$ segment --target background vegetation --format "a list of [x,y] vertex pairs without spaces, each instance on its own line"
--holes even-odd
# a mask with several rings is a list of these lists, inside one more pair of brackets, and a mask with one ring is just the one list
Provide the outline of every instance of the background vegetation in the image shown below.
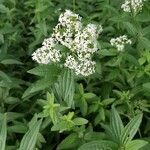
[[[13,0],[0,0],[0,82],[0,150],[33,150],[37,149],[50,150],[85,150],[109,149],[116,150],[149,150],[150,132],[150,2],[147,0],[144,4],[142,12],[136,14],[123,12],[120,7],[123,2],[122,0],[72,0]],[[32,61],[31,55],[37,48],[41,46],[42,41],[51,34],[53,28],[57,23],[58,17],[65,9],[69,9],[81,15],[85,24],[91,22],[102,24],[104,30],[99,39],[99,47],[100,49],[94,57],[97,63],[96,73],[86,78],[79,77],[75,77],[71,71],[67,70],[62,70],[53,65],[39,65]],[[118,53],[110,44],[110,39],[125,34],[133,41],[132,46],[127,46],[124,52]],[[60,121],[56,124],[56,120]]]

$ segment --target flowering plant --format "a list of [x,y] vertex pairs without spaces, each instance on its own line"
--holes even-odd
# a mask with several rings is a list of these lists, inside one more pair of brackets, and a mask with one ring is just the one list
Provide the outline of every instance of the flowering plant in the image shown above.
[[[42,47],[38,49],[32,55],[32,59],[38,62],[38,63],[47,64],[51,62],[58,63],[58,62],[65,67],[67,67],[73,70],[74,70],[75,74],[78,75],[87,76],[93,74],[95,71],[95,61],[92,61],[92,54],[98,50],[97,44],[97,40],[98,36],[102,31],[102,27],[101,25],[89,24],[85,27],[84,28],[81,21],[81,17],[77,14],[76,14],[69,10],[66,10],[65,12],[61,14],[59,18],[59,22],[53,30],[54,30],[51,37],[47,39],[46,38],[42,44]],[[64,46],[69,50],[67,51],[62,51],[56,47],[59,43],[60,44]]]
[[150,0],[47,0],[0,0],[0,68],[0,150],[103,150],[149,150],[150,144],[149,138],[150,136],[150,45]]

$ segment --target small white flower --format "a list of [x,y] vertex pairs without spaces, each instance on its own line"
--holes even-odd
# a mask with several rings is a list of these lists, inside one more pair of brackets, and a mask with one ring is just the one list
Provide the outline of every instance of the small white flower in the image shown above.
[[123,10],[123,11],[127,12],[131,12],[130,5],[130,1],[128,0],[126,0],[124,4],[121,5],[121,7]]
[[96,36],[98,36],[103,30],[101,25],[97,26],[99,25],[92,24],[88,24],[84,30],[89,33],[90,33],[93,38]]
[[49,56],[48,58],[46,47],[42,47],[38,49],[32,54],[32,59],[38,62],[39,63],[44,64],[48,64],[49,62]]
[[87,52],[88,53],[92,54],[98,50],[97,43],[98,34],[101,32],[102,32],[102,27],[100,26],[98,26],[94,24],[89,24],[80,32],[78,32],[75,36],[74,42],[73,46],[74,44],[73,50],[80,54],[83,53],[84,56]]
[[76,75],[88,76],[94,73],[95,71],[95,64],[96,64],[95,62],[90,60],[91,59],[87,59],[81,60],[83,61],[74,58],[74,57],[70,55],[68,56],[67,57],[65,61],[64,66],[69,68],[73,70],[74,70]]
[[124,4],[121,5],[121,7],[123,10],[123,11],[127,12],[131,12],[131,9],[134,13],[138,13],[137,12],[142,10],[143,4],[144,1],[147,1],[145,0],[125,0]]
[[36,50],[32,55],[32,59],[38,62],[38,63],[47,64],[51,62],[51,61],[54,62],[59,62],[62,56],[59,50],[47,48],[46,46],[42,46],[42,47]]
[[133,42],[129,39],[128,39],[126,35],[122,35],[124,36],[120,36],[116,38],[112,38],[110,41],[111,45],[117,48],[118,51],[123,51],[126,44],[130,44]]
[[59,50],[54,49],[50,49],[52,50],[49,50],[48,56],[50,60],[50,61],[55,62],[60,62],[60,60],[62,56]]
[[84,53],[86,54],[78,52],[77,54],[79,62],[80,61],[84,61],[86,59],[91,59],[91,54],[89,53]]
[[69,55],[69,57],[68,55],[65,61],[64,66],[70,68],[71,69],[75,69],[77,66],[77,62],[73,56]]
[[50,37],[51,38],[44,39],[44,40],[42,44],[43,46],[47,48],[51,48],[56,47],[54,46],[58,43],[54,38]]
[[82,28],[81,17],[77,14],[76,14],[69,10],[67,10],[59,16],[59,24],[61,27],[62,28],[68,30],[69,30],[70,34],[71,32],[74,33],[72,32],[77,32]]
[[83,61],[79,61],[77,67],[76,66],[75,71],[76,75],[88,76],[94,73],[95,71],[95,64],[97,64],[93,61],[86,59]]

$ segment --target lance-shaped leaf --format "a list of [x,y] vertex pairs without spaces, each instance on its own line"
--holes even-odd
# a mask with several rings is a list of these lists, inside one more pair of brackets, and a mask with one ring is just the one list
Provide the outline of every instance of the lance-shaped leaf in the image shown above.
[[121,119],[117,111],[113,106],[112,108],[110,122],[110,127],[112,131],[112,133],[113,133],[115,137],[115,141],[119,141],[120,143],[120,137],[122,133],[124,127]]
[[3,114],[2,116],[2,120],[0,122],[0,150],[5,150],[6,143],[7,131],[7,125],[6,114]]
[[20,146],[19,150],[34,150],[34,149],[36,145],[37,140],[39,132],[40,126],[42,122],[42,120],[38,120],[40,121],[36,121],[32,127],[32,129],[31,127],[25,135],[24,135],[22,140]]
[[123,144],[125,144],[131,141],[135,135],[136,133],[137,132],[142,120],[142,114],[139,114],[133,118],[125,127],[121,135],[121,140]]

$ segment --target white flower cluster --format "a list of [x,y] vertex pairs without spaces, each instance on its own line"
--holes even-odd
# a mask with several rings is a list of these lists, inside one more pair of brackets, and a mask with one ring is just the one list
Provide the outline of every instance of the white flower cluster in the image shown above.
[[77,66],[77,68],[75,68],[75,72],[77,75],[81,75],[80,74],[84,76],[89,76],[89,75],[94,73],[95,71],[95,66],[96,62],[89,59],[85,59],[84,61],[80,61]]
[[50,37],[50,38],[44,40],[42,44],[42,47],[36,50],[32,55],[32,59],[38,62],[38,63],[47,64],[51,62],[51,61],[54,62],[59,62],[62,56],[59,50],[55,49],[55,47],[57,43],[54,38]]
[[78,63],[77,62],[75,58],[71,55],[67,56],[67,57],[65,61],[64,66],[69,68],[72,69],[76,69]]
[[84,29],[76,34],[75,37],[72,49],[75,51],[77,51],[77,53],[81,59],[83,55],[87,55],[84,57],[89,57],[90,55],[91,54],[92,54],[98,50],[97,43],[97,38],[100,32],[102,32],[102,28],[100,25],[99,27],[94,24],[88,24]]
[[60,51],[55,48],[57,44],[60,44],[64,46],[69,49],[69,53],[68,53],[62,56],[66,56],[64,66],[74,70],[76,74],[76,75],[80,75],[87,76],[93,74],[95,71],[95,64],[96,64],[92,59],[92,54],[98,50],[97,40],[98,36],[102,31],[102,27],[94,24],[89,24],[85,27],[83,27],[81,21],[81,17],[77,14],[76,14],[69,10],[67,10],[59,16],[58,24],[55,27],[51,37],[47,39],[45,39],[42,45],[44,45],[32,54],[33,61],[34,60],[38,62],[38,63],[42,63],[46,64],[52,61],[53,62],[60,62],[62,55]]
[[123,51],[126,44],[130,44],[133,42],[129,39],[128,39],[126,35],[122,35],[124,36],[120,36],[116,38],[112,38],[110,41],[111,45],[116,47],[118,51]]
[[88,76],[94,73],[95,71],[95,65],[96,63],[90,59],[86,59],[82,60],[76,59],[71,55],[69,55],[66,59],[64,65],[64,66],[74,70],[77,76],[78,75]]
[[134,13],[138,13],[137,12],[142,10],[143,4],[144,1],[147,1],[145,0],[125,0],[124,4],[121,5],[121,7],[123,10],[123,11],[127,12],[131,12],[131,9]]
[[32,54],[32,59],[38,62],[38,63],[47,64],[51,61],[54,62],[59,62],[61,57],[60,51],[55,49],[48,49],[44,46],[40,48],[36,50],[37,51]]
[[78,31],[75,35],[74,33],[74,38],[73,38],[70,46],[71,48],[72,53],[75,54],[76,57],[74,57],[71,55],[70,55],[67,57],[64,66],[74,70],[77,76],[78,75],[89,76],[95,72],[95,64],[97,64],[93,61],[92,60],[92,54],[98,50],[97,41],[98,36],[101,31],[102,33],[102,27],[94,24],[88,24],[86,27],[79,30]]
[[70,49],[72,48],[72,46],[74,35],[82,29],[81,17],[77,14],[76,14],[69,10],[66,10],[65,13],[62,13],[59,18],[59,22],[55,28],[54,27],[54,32],[52,36],[56,38],[57,40],[58,41],[63,45]]

